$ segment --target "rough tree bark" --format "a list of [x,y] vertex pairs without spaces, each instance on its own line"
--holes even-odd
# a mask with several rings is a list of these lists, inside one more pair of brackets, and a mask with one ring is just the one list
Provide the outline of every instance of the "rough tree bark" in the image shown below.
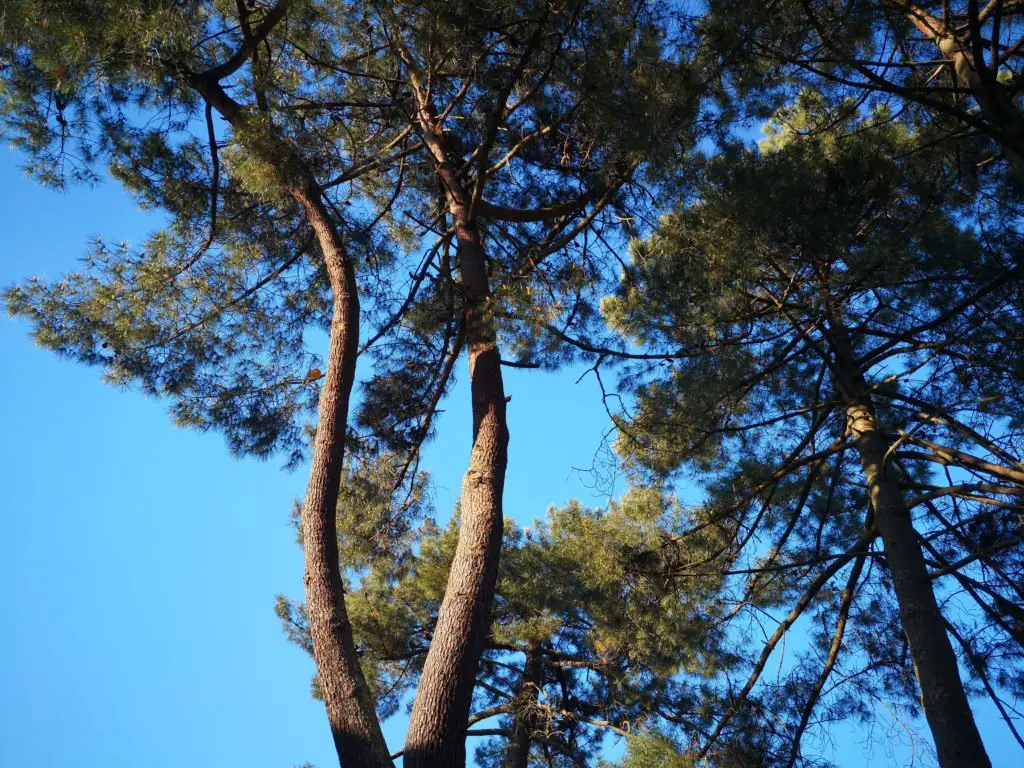
[[[326,368],[319,400],[317,432],[313,443],[310,477],[302,515],[307,613],[318,674],[331,730],[341,764],[347,768],[388,768],[393,765],[360,664],[346,610],[340,568],[336,526],[337,503],[343,463],[349,401],[355,375],[359,326],[359,303],[353,265],[345,251],[344,243],[322,200],[321,189],[293,146],[262,127],[252,127],[249,112],[227,94],[218,80],[235,70],[222,65],[201,74],[189,74],[182,68],[189,84],[232,126],[237,142],[276,178],[281,190],[300,206],[321,250],[333,293],[333,311]],[[237,55],[231,59],[236,70],[245,58]]]
[[343,244],[320,199],[318,187],[299,187],[289,191],[303,208],[317,238],[325,260],[333,294],[333,312],[326,369],[319,400],[317,429],[313,444],[310,477],[302,513],[302,532],[305,557],[305,588],[307,613],[319,680],[337,752],[344,768],[378,768],[392,765],[356,651],[346,609],[337,542],[336,513],[343,462],[349,402],[355,376],[359,326],[359,303],[353,265],[343,252]]
[[403,758],[405,768],[458,768],[466,763],[465,739],[476,672],[488,626],[495,588],[503,529],[502,495],[507,461],[508,436],[505,400],[495,322],[489,307],[489,290],[485,253],[479,229],[472,214],[472,198],[449,159],[445,140],[413,61],[405,56],[417,101],[417,121],[445,192],[448,211],[454,225],[465,308],[466,348],[468,352],[473,419],[473,441],[469,467],[462,484],[459,540],[413,707]]
[[912,519],[897,478],[890,471],[893,442],[877,422],[873,403],[846,329],[840,321],[829,323],[829,340],[834,352],[836,384],[845,403],[847,423],[859,455],[875,517],[875,524],[883,543],[903,626],[920,691],[922,704],[942,768],[988,768],[991,764],[978,731],[960,675],[957,660],[940,611]]

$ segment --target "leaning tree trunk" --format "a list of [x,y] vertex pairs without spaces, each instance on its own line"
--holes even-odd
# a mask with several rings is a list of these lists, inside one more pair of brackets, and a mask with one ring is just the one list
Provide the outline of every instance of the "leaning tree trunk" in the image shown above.
[[302,516],[302,533],[305,557],[306,608],[320,686],[339,759],[345,768],[378,768],[391,765],[388,750],[358,658],[346,610],[337,539],[336,518],[347,427],[348,406],[355,376],[359,326],[359,303],[353,265],[345,255],[340,238],[319,197],[319,190],[312,185],[289,190],[305,211],[323,253],[333,292],[333,309],[326,369],[319,400],[318,421],[312,452],[312,464]]
[[349,401],[355,377],[359,324],[359,303],[353,264],[347,256],[342,239],[323,202],[321,188],[293,144],[275,134],[273,127],[251,120],[251,113],[226,92],[220,81],[242,67],[260,40],[264,39],[285,15],[292,0],[281,0],[266,14],[259,29],[249,34],[241,50],[225,62],[199,74],[183,66],[169,66],[169,74],[197,92],[234,129],[236,143],[276,181],[280,192],[295,201],[301,208],[319,244],[333,293],[333,309],[327,363],[318,405],[318,425],[313,444],[310,476],[302,516],[308,621],[320,685],[339,760],[345,768],[390,768],[393,764],[375,712],[375,706],[360,665],[346,611],[336,531],[337,504],[345,446]]
[[473,441],[469,467],[463,481],[460,503],[461,520],[457,547],[412,711],[403,760],[405,768],[459,768],[466,763],[465,741],[476,673],[489,625],[489,616],[494,596],[503,530],[502,496],[507,460],[508,435],[505,400],[495,322],[491,312],[485,253],[478,227],[472,218],[471,198],[448,157],[444,139],[422,88],[415,84],[419,103],[418,120],[446,193],[448,211],[454,223],[465,304],[466,347],[468,351],[473,419]]
[[302,515],[307,613],[318,677],[339,761],[346,768],[388,768],[392,763],[359,661],[345,605],[336,530],[337,502],[342,472],[349,402],[355,376],[359,325],[359,304],[353,265],[345,253],[343,242],[323,203],[319,186],[291,146],[260,128],[251,129],[247,113],[226,94],[218,83],[195,80],[193,84],[233,127],[239,144],[277,180],[282,191],[300,206],[315,235],[323,257],[333,293],[333,310],[326,370],[319,399],[317,431],[313,443],[310,476]]
[[863,374],[857,365],[846,329],[840,323],[832,323],[830,339],[836,354],[836,376],[839,389],[845,401],[847,424],[859,455],[875,517],[875,524],[882,540],[902,623],[921,696],[921,701],[936,747],[941,768],[988,768],[991,764],[978,731],[960,675],[956,656],[946,630],[912,519],[897,478],[890,471],[889,453],[894,445],[878,424]]
[[359,326],[359,303],[353,265],[345,252],[344,245],[322,199],[320,187],[293,147],[261,127],[251,128],[248,117],[217,84],[206,84],[204,95],[234,127],[239,144],[277,180],[281,189],[301,207],[320,247],[333,294],[333,310],[326,370],[319,399],[317,431],[313,442],[310,477],[302,513],[305,572],[304,579],[309,627],[320,685],[337,754],[343,768],[389,768],[393,765],[358,658],[346,610],[337,539],[336,519],[347,428],[348,407],[355,376]]

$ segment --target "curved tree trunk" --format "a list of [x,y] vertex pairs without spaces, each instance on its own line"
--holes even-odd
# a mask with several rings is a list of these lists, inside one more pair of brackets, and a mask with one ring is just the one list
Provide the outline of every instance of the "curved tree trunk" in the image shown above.
[[359,661],[346,611],[340,568],[336,526],[337,503],[343,463],[349,401],[355,376],[359,326],[359,300],[352,263],[345,253],[343,242],[323,203],[320,188],[291,145],[257,128],[250,137],[248,113],[225,92],[217,81],[194,75],[189,83],[233,126],[238,142],[277,179],[281,189],[300,206],[317,239],[329,277],[333,295],[333,310],[326,370],[319,399],[317,432],[313,443],[310,477],[302,515],[307,610],[315,660],[328,718],[340,762],[346,768],[389,768],[392,764]]
[[181,78],[232,126],[237,143],[276,180],[280,190],[300,206],[321,250],[333,294],[333,309],[326,369],[318,405],[318,425],[313,443],[310,476],[302,515],[307,613],[319,680],[338,757],[344,768],[389,768],[393,765],[357,654],[345,604],[336,529],[337,502],[343,466],[349,402],[355,377],[359,327],[359,302],[353,264],[347,256],[342,239],[323,202],[322,189],[292,143],[275,135],[271,126],[253,124],[250,112],[228,94],[219,81],[240,69],[286,14],[292,0],[279,0],[264,16],[258,29],[246,31],[244,44],[228,60],[198,74],[181,65],[169,66],[169,75]]
[[310,477],[302,513],[302,532],[305,557],[305,585],[307,613],[320,685],[335,745],[342,765],[346,768],[378,768],[392,765],[357,654],[346,610],[337,539],[336,518],[346,436],[349,401],[355,377],[359,327],[359,301],[352,262],[344,255],[339,237],[324,208],[317,189],[297,187],[289,191],[303,207],[323,252],[333,292],[333,312],[326,369],[319,400],[317,429],[313,445]]
[[940,767],[945,768],[989,768],[991,764],[978,731],[960,675],[957,659],[948,635],[912,520],[897,479],[889,470],[889,453],[893,444],[877,423],[872,402],[863,375],[856,362],[846,329],[841,324],[832,322],[830,338],[836,357],[835,373],[838,387],[846,403],[847,428],[851,431],[861,463],[875,517],[875,524],[882,540],[904,631],[921,695],[921,703],[935,743]]

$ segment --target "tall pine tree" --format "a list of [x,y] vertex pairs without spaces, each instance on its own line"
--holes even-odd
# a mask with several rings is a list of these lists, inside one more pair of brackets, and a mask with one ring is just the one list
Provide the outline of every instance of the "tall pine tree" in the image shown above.
[[[637,244],[619,292],[603,306],[612,327],[641,347],[618,353],[635,361],[625,381],[635,396],[635,407],[620,414],[618,448],[638,471],[662,479],[686,467],[700,480],[732,540],[710,559],[695,558],[680,574],[724,567],[740,577],[738,613],[760,604],[780,612],[781,621],[698,755],[707,755],[745,706],[772,652],[802,615],[817,608],[836,628],[818,675],[772,691],[775,712],[792,714],[779,736],[792,741],[790,765],[798,758],[800,739],[837,663],[858,664],[877,675],[882,689],[903,688],[908,704],[919,696],[943,766],[989,765],[968,701],[963,671],[976,675],[1014,729],[1000,696],[1019,697],[1020,629],[1001,607],[1020,603],[1020,537],[1022,376],[1012,353],[1021,335],[1020,231],[991,231],[973,213],[970,193],[949,194],[952,170],[882,112],[860,122],[809,92],[779,117],[759,153],[736,146],[702,165],[693,204],[665,217],[654,236]],[[908,655],[900,659],[901,636],[883,629],[895,613],[907,641]]]
[[[170,398],[180,423],[225,430],[235,452],[268,455],[285,445],[300,459],[310,408],[317,408],[308,490],[302,511],[307,617],[320,688],[340,758],[347,767],[390,764],[347,615],[335,515],[347,447],[371,463],[380,452],[402,454],[393,490],[415,493],[417,454],[462,351],[469,357],[474,417],[472,466],[467,474],[457,555],[418,693],[405,764],[462,765],[473,682],[491,607],[502,535],[501,504],[507,437],[498,334],[517,335],[515,320],[499,328],[499,311],[511,305],[554,314],[572,312],[568,301],[597,281],[600,229],[617,226],[611,210],[626,205],[624,189],[655,147],[687,146],[696,89],[686,61],[666,56],[649,6],[601,2],[496,4],[486,9],[427,3],[398,7],[326,2],[136,4],[100,0],[70,6],[25,2],[3,19],[5,129],[30,156],[29,168],[46,183],[96,179],[102,163],[146,204],[166,209],[172,222],[137,251],[99,247],[84,271],[52,284],[30,282],[7,291],[8,309],[33,321],[37,339],[57,351],[105,368],[112,378]],[[356,433],[347,421],[359,354],[372,353],[377,374],[369,376]],[[325,360],[309,353],[304,336],[315,327],[330,331]],[[377,328],[361,335],[359,322],[368,318]]]

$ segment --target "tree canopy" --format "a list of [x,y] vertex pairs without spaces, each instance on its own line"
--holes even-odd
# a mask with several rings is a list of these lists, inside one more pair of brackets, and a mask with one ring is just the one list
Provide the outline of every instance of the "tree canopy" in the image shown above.
[[[690,467],[732,538],[714,557],[746,561],[737,593],[738,619],[750,611],[793,606],[782,627],[815,610],[816,626],[836,628],[818,679],[801,670],[753,706],[794,713],[781,734],[796,750],[812,709],[838,662],[849,672],[864,667],[857,687],[898,695],[912,712],[918,705],[918,682],[930,723],[925,661],[916,657],[906,602],[919,599],[918,616],[936,613],[936,631],[973,640],[964,653],[991,696],[1003,685],[1019,697],[1020,632],[994,606],[1019,600],[1019,521],[1010,513],[1019,505],[1021,404],[1017,363],[991,351],[1011,349],[1019,334],[1019,231],[986,232],[965,201],[944,193],[950,171],[921,152],[908,153],[913,137],[897,126],[876,124],[884,114],[860,122],[832,122],[815,95],[805,94],[757,151],[736,148],[706,161],[698,186],[698,202],[664,218],[654,236],[635,245],[630,275],[604,307],[611,326],[648,347],[667,350],[658,365],[639,364],[624,380],[636,393],[635,407],[619,416],[618,450],[639,470],[657,478]],[[905,533],[911,548],[922,550],[920,595],[903,585],[895,549]],[[894,496],[888,502],[872,494],[872,451],[862,434],[877,435]],[[878,519],[891,500],[908,530],[895,533]],[[743,704],[764,668],[764,653],[731,708]],[[940,616],[930,587],[950,604],[970,603],[963,612]],[[901,614],[910,653],[887,631]],[[784,636],[776,632],[764,650],[770,651]],[[725,728],[732,715],[725,713],[715,733]],[[951,734],[952,722],[932,728]]]
[[[1021,190],[1024,150],[1019,68],[1024,45],[1017,3],[794,2],[599,0],[367,3],[344,0],[157,2],[22,0],[0,16],[0,111],[4,131],[43,185],[119,183],[166,222],[139,247],[97,241],[78,271],[51,282],[29,279],[5,290],[7,311],[28,320],[38,343],[167,401],[176,424],[224,433],[231,452],[309,465],[309,485],[293,516],[305,556],[305,597],[276,603],[287,634],[316,660],[313,694],[323,701],[341,765],[361,768],[463,766],[469,738],[482,738],[474,758],[479,766],[597,766],[610,736],[628,744],[620,766],[819,766],[805,735],[894,704],[899,716],[924,716],[941,767],[991,765],[970,702],[988,698],[1022,749],[1024,398]],[[600,510],[573,503],[527,524],[504,516],[505,470],[515,428],[501,372],[509,366],[580,371],[599,380],[626,492]],[[421,453],[465,360],[472,417],[470,461],[452,519],[437,522]],[[392,754],[380,723],[408,706],[406,746]],[[802,637],[796,658],[769,681],[764,671],[788,636]]]

